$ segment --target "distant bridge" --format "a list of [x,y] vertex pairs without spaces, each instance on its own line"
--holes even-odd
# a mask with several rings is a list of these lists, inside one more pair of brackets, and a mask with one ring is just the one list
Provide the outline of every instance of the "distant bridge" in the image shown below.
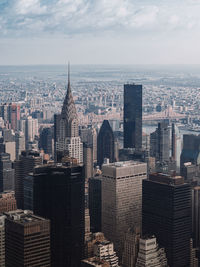
[[158,121],[167,119],[171,120],[182,119],[184,119],[188,117],[184,114],[177,113],[174,111],[173,110],[171,106],[169,106],[166,110],[162,112],[158,112],[148,115],[144,115],[143,117],[143,121]]

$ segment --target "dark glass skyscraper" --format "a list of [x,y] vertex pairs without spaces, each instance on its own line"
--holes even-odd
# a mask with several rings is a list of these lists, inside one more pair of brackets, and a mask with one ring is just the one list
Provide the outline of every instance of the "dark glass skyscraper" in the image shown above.
[[51,256],[52,262],[51,267],[79,267],[84,251],[84,213],[85,209],[84,196],[84,187],[85,183],[84,176],[84,171],[82,166],[68,166],[70,167],[59,165],[48,165],[35,168],[33,176],[33,207],[34,213],[50,220],[51,234]]
[[196,135],[189,134],[191,135],[183,135],[183,147],[180,159],[180,167],[181,175],[184,175],[184,163],[189,162],[190,162],[195,165],[199,165],[200,163],[200,135],[196,136]]
[[39,146],[40,149],[43,149],[46,154],[52,154],[52,147],[53,141],[52,143],[53,137],[53,129],[51,128],[44,128],[41,133],[40,135]]
[[169,121],[158,122],[158,127],[155,132],[154,132],[150,134],[151,156],[155,157],[157,161],[161,162],[169,162],[170,152],[170,134]]
[[110,125],[108,120],[104,120],[99,132],[97,139],[97,164],[101,167],[103,163],[105,158],[108,158],[111,163],[114,162],[114,136],[113,131]]
[[190,185],[184,182],[184,178],[179,176],[173,177],[159,173],[150,175],[149,180],[143,180],[143,205],[142,212],[143,234],[155,235],[160,245],[165,248],[169,266],[172,267],[186,267],[190,266],[190,248],[191,226],[191,192]]
[[124,87],[124,148],[132,148],[141,149],[142,145],[142,85],[129,84],[125,84]]
[[89,179],[89,204],[90,222],[90,226],[91,232],[95,233],[97,232],[101,232],[101,200],[102,202],[101,195],[101,185],[102,181],[101,180],[101,176],[96,176],[94,177]]
[[14,190],[14,169],[12,169],[12,163],[10,159],[10,154],[6,153],[0,153],[0,192],[2,192],[8,190]]
[[21,209],[24,209],[24,180],[27,175],[31,172],[32,172],[35,166],[43,164],[42,163],[42,158],[38,152],[36,151],[22,151],[22,152],[19,159],[14,162],[15,176],[15,195],[17,203],[17,207]]

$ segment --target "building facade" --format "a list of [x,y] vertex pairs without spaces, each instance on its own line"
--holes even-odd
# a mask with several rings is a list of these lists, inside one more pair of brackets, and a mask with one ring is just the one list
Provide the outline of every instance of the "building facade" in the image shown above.
[[125,162],[118,162],[111,164],[103,165],[102,170],[102,231],[107,239],[113,242],[116,250],[120,258],[122,256],[123,246],[126,231],[130,228],[137,226],[141,226],[142,214],[142,181],[147,178],[147,165],[146,163],[131,161]]
[[144,267],[148,266],[155,267],[168,267],[168,265],[165,251],[163,248],[159,248],[156,240],[155,236],[150,237],[142,238],[141,238],[139,242],[139,250],[137,260],[136,267]]
[[67,93],[65,97],[62,109],[61,114],[55,115],[54,118],[54,135],[55,153],[55,157],[56,161],[61,161],[62,157],[69,156],[70,158],[74,158],[78,160],[78,164],[83,162],[83,145],[80,138],[79,133],[78,117],[77,114],[75,105],[72,94],[70,82],[70,75],[68,72],[68,80]]
[[93,162],[96,163],[97,161],[97,132],[95,128],[91,126],[89,127],[83,127],[80,129],[80,133],[81,141],[86,144],[92,147],[93,153]]
[[4,191],[4,192],[0,194],[0,213],[2,213],[12,211],[17,209],[16,201],[15,196],[15,192],[13,191]]
[[104,241],[95,243],[94,246],[94,256],[109,263],[111,267],[119,267],[118,262],[118,258],[115,251],[114,250],[114,246],[112,242],[105,240]]
[[93,177],[93,148],[92,146],[85,143],[83,145],[83,161],[85,168],[85,179],[89,179],[89,178]]
[[114,135],[111,127],[108,120],[104,120],[99,132],[97,139],[97,165],[101,167],[103,163],[105,158],[109,159],[109,163],[110,161],[111,163],[115,161],[114,156]]
[[12,167],[12,163],[10,159],[10,155],[7,153],[0,153],[0,192],[1,192],[9,190],[14,190],[14,170]]
[[34,267],[50,267],[50,224],[49,220],[43,218],[35,215],[29,211],[18,210],[5,213],[6,217],[5,222],[5,247],[6,255],[5,259],[6,263],[6,267],[27,267],[25,266]]
[[122,257],[122,263],[123,267],[135,267],[139,249],[139,242],[141,234],[141,230],[139,227],[129,228],[125,235],[124,241],[124,245]]
[[53,145],[53,129],[51,128],[44,128],[40,134],[40,138],[39,147],[41,149],[43,149],[46,154],[52,155],[53,149],[52,151]]
[[6,216],[4,215],[0,215],[0,265],[1,267],[5,267],[5,220]]
[[24,209],[24,180],[27,175],[31,172],[33,172],[34,167],[35,167],[42,164],[42,158],[38,152],[36,151],[23,151],[20,156],[19,159],[14,162],[15,178],[15,194],[17,203],[17,207],[20,209]]
[[151,156],[156,158],[156,160],[162,163],[163,162],[169,162],[170,156],[170,146],[171,142],[170,135],[170,130],[169,123],[168,121],[164,121],[159,123],[158,122],[158,127],[155,132],[150,135],[151,151]]
[[124,87],[124,148],[133,148],[137,149],[137,150],[142,148],[142,85],[130,84],[125,84]]
[[190,256],[191,221],[191,192],[190,185],[184,182],[184,178],[178,176],[172,177],[168,175],[160,173],[150,174],[149,180],[143,180],[142,226],[143,234],[155,235],[160,246],[165,248],[169,266],[172,267],[184,267],[189,266]]
[[84,171],[82,166],[64,166],[57,164],[59,165],[48,165],[35,168],[33,176],[33,207],[34,213],[49,219],[51,223],[51,252],[52,258],[51,267],[77,267],[79,266],[84,253],[84,243],[85,231],[84,222],[85,218],[84,214],[85,210],[84,195],[84,187],[85,183],[84,178]]
[[93,257],[91,258],[86,259],[81,262],[81,267],[110,267],[110,264],[104,260],[100,260],[99,258]]
[[102,215],[101,217],[102,207],[102,191],[101,186],[102,188],[102,183],[101,176],[96,176],[94,177],[89,179],[89,206],[90,220],[91,232],[95,233],[97,232],[101,232],[101,223]]
[[196,187],[192,188],[192,235],[194,242],[194,247],[196,248],[200,248],[200,186],[194,186]]
[[197,135],[183,135],[183,148],[181,153],[180,162],[180,172],[183,177],[184,174],[184,163],[189,162],[190,162],[195,165],[199,165],[200,163],[200,135],[196,136]]

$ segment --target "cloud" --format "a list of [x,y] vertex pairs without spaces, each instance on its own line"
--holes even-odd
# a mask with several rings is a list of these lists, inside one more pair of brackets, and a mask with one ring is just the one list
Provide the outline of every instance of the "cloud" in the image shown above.
[[197,5],[200,5],[200,0],[187,0],[185,1],[175,0],[164,1],[156,0],[90,0],[13,0],[0,0],[0,38],[19,37],[46,37],[54,35],[70,37],[78,35],[92,35],[107,32],[117,34],[122,34],[126,33],[133,34],[139,34],[150,31],[154,33],[161,32],[165,29],[171,31],[184,29],[189,30],[200,27],[200,23]]
[[15,11],[16,11],[16,15],[30,15],[28,14],[40,15],[45,14],[47,10],[47,8],[44,4],[43,7],[40,2],[40,0],[20,0],[16,2]]

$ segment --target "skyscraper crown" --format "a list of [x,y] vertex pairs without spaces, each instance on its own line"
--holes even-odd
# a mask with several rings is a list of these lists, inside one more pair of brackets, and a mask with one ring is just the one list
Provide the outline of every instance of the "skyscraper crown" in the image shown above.
[[62,120],[66,121],[65,122],[66,128],[66,137],[74,137],[78,136],[78,121],[76,109],[72,94],[70,82],[70,66],[68,63],[68,79],[67,92],[63,105],[61,114]]

